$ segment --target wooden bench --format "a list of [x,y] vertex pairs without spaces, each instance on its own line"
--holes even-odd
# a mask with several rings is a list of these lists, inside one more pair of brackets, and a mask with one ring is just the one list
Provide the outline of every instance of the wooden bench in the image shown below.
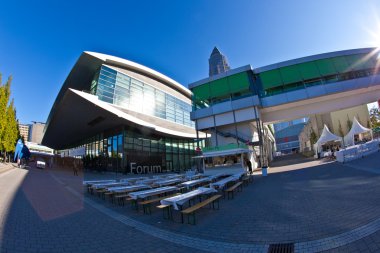
[[154,203],[161,201],[163,199],[173,197],[179,195],[180,195],[180,193],[176,193],[176,194],[165,196],[157,198],[146,200],[137,203],[143,206],[143,210],[144,214],[151,214],[151,204]]
[[243,175],[242,182],[243,182],[243,186],[248,186],[249,181],[249,177],[245,175],[244,177]]
[[104,199],[106,199],[106,196],[109,196],[110,199],[113,204],[113,198],[115,193],[110,191],[106,192],[104,192]]
[[[196,217],[195,214],[197,210],[207,205],[212,204],[212,208],[215,209],[215,202],[217,202],[217,209],[219,209],[219,198],[223,196],[221,195],[213,195],[213,196],[188,208],[182,211],[181,212],[181,221],[183,224],[183,214],[187,215],[188,223],[191,224],[195,225],[196,221]],[[193,223],[190,223],[190,219],[189,218],[191,214],[193,217]]]
[[247,185],[251,182],[253,182],[253,176],[251,175],[246,175],[242,177],[243,185],[245,186],[249,186]]
[[120,206],[122,202],[123,207],[124,205],[124,201],[125,199],[128,200],[130,199],[126,199],[128,196],[129,195],[125,193],[121,193],[123,194],[115,195],[114,197],[117,201],[117,202]]
[[107,190],[103,188],[104,189],[96,189],[96,194],[97,192],[98,197],[102,197],[102,194],[106,192],[107,192]]
[[234,198],[234,191],[237,189],[241,191],[242,191],[242,186],[243,182],[240,181],[240,182],[235,183],[235,184],[224,191],[227,192],[227,199],[231,199],[229,198],[230,194],[232,194],[232,198]]
[[[159,209],[162,209],[163,211],[163,218],[166,219],[172,219],[173,215],[172,217],[172,205],[164,205],[162,204],[156,207]],[[166,216],[165,217],[165,212],[168,215]]]

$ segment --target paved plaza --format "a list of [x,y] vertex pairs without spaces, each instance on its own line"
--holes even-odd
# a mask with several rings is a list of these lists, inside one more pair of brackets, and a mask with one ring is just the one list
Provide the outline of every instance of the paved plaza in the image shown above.
[[262,177],[260,173],[255,173],[254,182],[243,188],[243,191],[236,194],[233,200],[221,199],[220,210],[203,209],[197,213],[197,225],[182,224],[178,221],[179,217],[175,216],[175,222],[163,219],[161,210],[153,210],[152,215],[145,215],[132,209],[129,205],[118,206],[85,192],[82,185],[82,179],[111,178],[115,175],[86,172],[74,177],[71,171],[56,168],[43,170],[33,168],[21,169],[15,168],[11,165],[0,167],[0,252],[205,252],[267,252],[271,244],[282,243],[292,243],[296,252],[380,252],[380,161],[379,152],[368,157],[345,164],[335,162],[306,159],[291,166],[285,157],[274,163],[270,169],[268,177]]

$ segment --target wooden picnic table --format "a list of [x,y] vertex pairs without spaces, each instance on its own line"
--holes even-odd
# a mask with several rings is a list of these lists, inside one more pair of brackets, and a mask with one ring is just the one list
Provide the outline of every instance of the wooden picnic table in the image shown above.
[[112,182],[110,183],[105,183],[95,184],[91,186],[92,188],[97,189],[102,189],[111,187],[116,186],[125,186],[129,184],[126,182]]
[[173,178],[175,179],[170,179],[159,181],[154,182],[154,185],[157,185],[161,187],[164,186],[171,185],[182,182],[184,180],[177,178]]
[[116,193],[122,193],[135,191],[144,189],[151,188],[151,187],[147,185],[142,184],[140,185],[132,185],[116,187],[107,188],[108,190],[108,191]]
[[185,188],[189,189],[194,186],[198,185],[202,183],[210,182],[211,180],[211,178],[207,177],[206,178],[202,178],[194,180],[187,181],[180,184],[182,186],[187,187]]
[[210,187],[218,189],[224,188],[223,187],[230,182],[233,182],[239,180],[239,177],[233,175],[231,176],[230,176],[221,180],[210,184]]
[[171,205],[173,206],[175,210],[179,210],[181,206],[189,200],[197,196],[217,192],[216,190],[212,188],[200,187],[198,189],[182,194],[172,197],[161,200],[160,203],[163,205]]
[[91,180],[87,181],[83,181],[83,185],[89,186],[93,186],[91,185],[95,184],[108,183],[112,183],[117,181],[115,180]]
[[132,199],[145,199],[145,198],[169,192],[178,191],[178,188],[173,186],[167,186],[165,187],[157,188],[153,189],[140,191],[132,192],[128,194]]

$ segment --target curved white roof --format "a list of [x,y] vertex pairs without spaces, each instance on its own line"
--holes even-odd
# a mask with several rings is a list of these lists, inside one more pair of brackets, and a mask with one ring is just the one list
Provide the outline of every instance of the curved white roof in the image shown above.
[[148,75],[160,80],[181,92],[185,95],[189,97],[191,96],[191,91],[179,83],[172,79],[152,69],[137,63],[118,57],[104,54],[95,52],[85,51],[84,53],[100,59],[106,63],[111,63],[114,65],[120,66],[121,67],[125,67],[129,69],[137,70],[137,71]]

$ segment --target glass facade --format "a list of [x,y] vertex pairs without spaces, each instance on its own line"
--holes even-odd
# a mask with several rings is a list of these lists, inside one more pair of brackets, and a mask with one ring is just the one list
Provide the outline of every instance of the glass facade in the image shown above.
[[[192,158],[195,154],[197,143],[194,139],[174,138],[159,136],[156,134],[149,134],[143,133],[138,129],[126,125],[118,129],[108,130],[85,140],[75,146],[85,146],[86,154],[84,158],[84,162],[85,168],[99,170],[109,170],[128,173],[134,173],[133,169],[137,167],[155,167],[159,166],[162,172],[169,171],[177,172],[187,170],[192,168],[194,162]],[[194,124],[190,119],[191,105],[146,83],[104,65],[102,65],[93,78],[90,88],[91,93],[98,96],[99,100],[109,103],[137,112],[148,115],[157,117],[194,128]],[[200,146],[204,146],[204,141],[200,141]]]
[[[85,146],[86,152],[84,159],[84,166],[88,169],[104,171],[103,170],[117,171],[124,173],[128,173],[132,172],[131,163],[139,163],[159,165],[164,173],[166,171],[178,172],[190,169],[194,164],[192,157],[195,156],[195,150],[198,143],[193,139],[179,139],[148,136],[131,130],[118,130],[111,132],[105,132],[84,140],[79,146]],[[200,146],[204,146],[204,140],[200,142]]]
[[91,84],[91,93],[98,96],[100,100],[134,111],[152,116],[154,116],[187,126],[194,128],[194,123],[190,119],[191,105],[146,83],[143,82],[103,65],[96,75],[95,75]]

